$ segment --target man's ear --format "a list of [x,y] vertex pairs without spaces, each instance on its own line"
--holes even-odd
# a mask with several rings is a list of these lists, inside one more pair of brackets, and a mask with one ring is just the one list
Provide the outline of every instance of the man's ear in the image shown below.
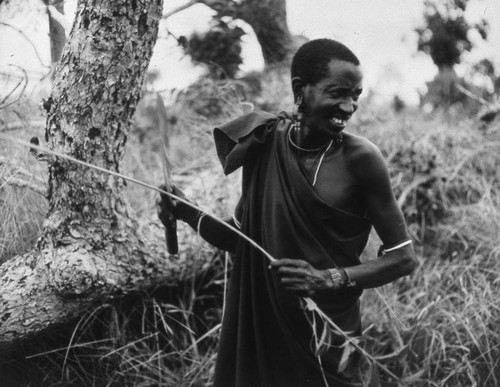
[[294,96],[294,100],[297,100],[298,96],[301,96],[303,93],[303,89],[305,85],[304,81],[299,77],[293,77],[291,81],[293,94]]

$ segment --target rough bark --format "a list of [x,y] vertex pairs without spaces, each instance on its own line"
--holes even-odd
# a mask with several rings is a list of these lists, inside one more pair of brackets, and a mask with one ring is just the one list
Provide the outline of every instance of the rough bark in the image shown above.
[[[6,262],[0,268],[0,344],[10,343],[75,317],[86,307],[107,296],[125,293],[162,282],[175,270],[163,253],[159,253],[146,244],[124,198],[124,181],[71,163],[58,157],[50,162],[48,192],[49,208],[42,235],[33,250]],[[132,115],[139,99],[142,82],[156,40],[162,5],[162,0],[109,1],[105,0],[80,0],[78,7],[77,16],[57,69],[55,81],[47,107],[46,141],[51,149],[108,169],[119,172]]]
[[215,10],[219,16],[228,16],[245,21],[252,27],[255,33],[262,50],[264,61],[267,66],[277,65],[289,59],[290,55],[294,48],[293,40],[287,25],[286,0],[254,0],[232,1],[210,0],[200,0],[200,2],[205,4]]

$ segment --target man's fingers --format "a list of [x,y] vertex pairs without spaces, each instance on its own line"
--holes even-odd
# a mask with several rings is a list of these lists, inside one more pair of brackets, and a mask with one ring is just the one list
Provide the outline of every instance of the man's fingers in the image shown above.
[[[168,192],[168,191],[165,185],[161,184],[158,188],[163,191]],[[168,199],[168,195],[164,194],[165,193],[160,192],[160,196],[164,201],[167,197]]]
[[299,285],[303,284],[303,279],[302,279],[295,277],[284,277],[280,279],[281,283],[288,286],[291,285],[299,286]]
[[302,268],[298,268],[286,266],[282,266],[277,269],[277,271],[278,275],[283,277],[285,276],[300,277],[304,277],[306,274]]
[[271,262],[271,266],[277,268],[285,266],[290,266],[298,268],[306,268],[310,265],[305,261],[298,259],[284,258]]

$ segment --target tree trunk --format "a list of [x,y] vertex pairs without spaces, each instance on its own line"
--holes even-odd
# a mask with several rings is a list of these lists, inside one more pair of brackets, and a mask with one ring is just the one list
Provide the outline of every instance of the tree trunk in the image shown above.
[[[49,27],[50,48],[51,52],[51,61],[52,77],[56,76],[55,75],[55,68],[61,56],[66,40],[66,34],[63,26],[56,20],[52,17],[50,13],[47,8]],[[64,14],[64,1],[53,6],[62,14]],[[47,7],[49,4],[49,0],[41,0]]]
[[254,0],[232,1],[210,0],[199,0],[203,3],[215,10],[219,16],[228,16],[242,20],[249,24],[253,29],[255,33],[262,50],[264,61],[266,66],[274,66],[290,59],[290,56],[294,49],[293,40],[287,25],[286,0]]
[[239,10],[239,17],[246,22],[252,27],[261,46],[264,60],[266,66],[271,66],[279,64],[289,59],[292,49],[292,37],[288,29],[286,7],[286,0],[245,0]]
[[[163,282],[174,270],[164,254],[145,244],[124,196],[124,181],[69,162],[58,157],[49,164],[49,208],[42,235],[33,250],[6,262],[0,268],[0,344],[9,343],[66,321],[105,296],[125,293]],[[56,77],[47,108],[46,140],[50,149],[119,173],[132,115],[140,96],[141,87],[157,36],[163,0],[80,0],[75,21],[56,72]]]

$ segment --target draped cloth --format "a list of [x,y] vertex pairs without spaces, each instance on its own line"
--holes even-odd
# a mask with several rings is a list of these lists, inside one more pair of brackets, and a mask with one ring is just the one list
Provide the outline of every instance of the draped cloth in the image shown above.
[[[263,112],[252,112],[215,129],[214,136],[217,152],[225,173],[229,174],[242,166],[242,194],[235,215],[241,223],[241,231],[258,243],[275,258],[294,258],[306,260],[318,269],[353,266],[360,263],[359,257],[366,244],[371,227],[370,220],[328,205],[314,190],[287,138],[291,122],[284,113],[277,116]],[[269,269],[268,258],[241,238],[236,250],[229,286],[215,370],[214,387],[261,387],[325,386],[325,377],[329,386],[357,386],[359,380],[358,365],[354,357],[348,366],[338,370],[343,349],[341,337],[334,338],[333,346],[321,356],[322,368],[314,351],[313,332],[300,298],[284,288],[275,272]],[[353,287],[311,297],[325,313],[344,331],[360,334],[359,300],[361,289]]]

